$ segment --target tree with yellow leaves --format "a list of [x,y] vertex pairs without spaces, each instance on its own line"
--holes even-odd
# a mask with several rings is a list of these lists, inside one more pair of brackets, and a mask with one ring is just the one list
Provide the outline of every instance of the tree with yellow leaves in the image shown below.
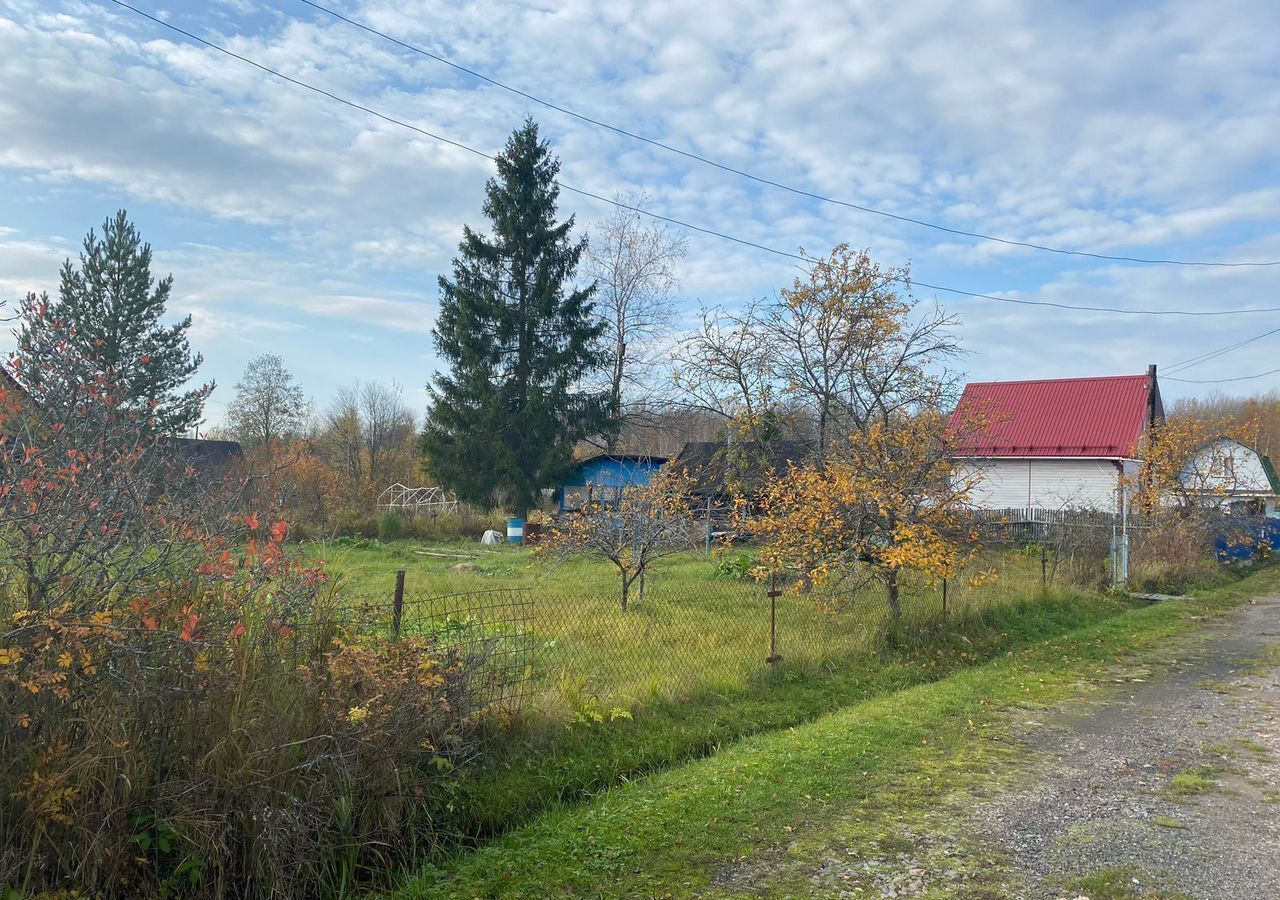
[[943,367],[961,351],[951,330],[957,321],[939,308],[920,310],[912,294],[908,267],[880,267],[865,250],[855,251],[842,242],[824,257],[808,258],[806,270],[782,291],[769,316],[769,354],[783,397],[807,412],[811,418],[816,458],[821,461],[849,430],[864,430],[871,422],[885,422],[900,412],[940,406],[954,383]]
[[1142,466],[1130,487],[1136,507],[1155,517],[1171,513],[1184,517],[1194,512],[1212,510],[1221,506],[1240,484],[1231,441],[1251,448],[1256,443],[1259,427],[1256,421],[1237,422],[1222,418],[1199,415],[1175,414],[1151,428],[1144,437],[1140,453]]
[[759,574],[791,573],[797,576],[796,586],[833,584],[854,588],[875,580],[884,585],[891,617],[901,615],[900,591],[915,578],[930,582],[956,575],[976,554],[978,534],[966,524],[965,507],[971,484],[959,477],[952,462],[955,440],[940,412],[926,411],[870,423],[865,430],[854,431],[821,465],[794,466],[786,473],[771,480],[761,496],[761,511],[750,526],[762,543]]

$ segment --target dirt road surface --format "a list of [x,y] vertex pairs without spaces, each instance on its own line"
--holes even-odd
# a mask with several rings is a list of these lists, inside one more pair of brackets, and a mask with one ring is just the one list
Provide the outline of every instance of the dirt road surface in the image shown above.
[[1035,900],[1066,897],[1219,898],[1280,898],[1280,652],[1280,596],[1262,597],[1164,652],[1148,668],[1118,667],[1113,674],[1121,689],[1083,711],[1050,713],[1020,729],[1037,760],[1017,785],[973,810],[971,833],[1008,862],[1007,896]]

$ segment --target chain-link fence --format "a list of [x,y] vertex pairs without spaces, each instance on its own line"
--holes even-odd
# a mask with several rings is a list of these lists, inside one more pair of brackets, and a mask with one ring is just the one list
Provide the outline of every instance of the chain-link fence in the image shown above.
[[404,571],[397,572],[394,584],[385,594],[343,597],[331,616],[337,633],[378,637],[422,637],[466,663],[462,686],[474,706],[519,709],[531,684],[537,646],[536,632],[531,626],[535,594],[531,588],[507,587],[443,594],[405,594]]
[[1084,510],[1013,509],[976,512],[971,522],[987,549],[962,575],[945,581],[905,583],[896,615],[879,581],[811,587],[782,579],[763,584],[751,577],[751,552],[737,549],[662,564],[630,589],[625,611],[619,585],[603,562],[579,562],[539,572],[452,575],[447,585],[475,584],[482,577],[519,583],[466,591],[440,591],[441,579],[410,570],[387,574],[385,591],[343,601],[344,628],[371,634],[428,635],[472,663],[473,690],[489,704],[513,709],[531,703],[541,711],[553,713],[603,705],[622,707],[654,699],[743,690],[777,673],[837,669],[852,658],[880,652],[887,640],[910,641],[992,609],[1033,599],[1048,587],[1105,588],[1127,569],[1130,537],[1139,566],[1148,558],[1212,556],[1211,533],[1200,528],[1170,537],[1145,517]]
[[1195,506],[1161,509],[1158,516],[1143,510],[1110,511],[1079,509],[1018,508],[971,511],[971,521],[985,547],[1000,548],[1035,547],[1039,551],[1048,583],[1060,578],[1078,586],[1110,585],[1117,588],[1141,589],[1152,581],[1191,582],[1218,561],[1270,558],[1280,543],[1280,526],[1275,519],[1267,519],[1225,506]]
[[608,582],[574,583],[574,578],[537,579],[527,586],[442,594],[414,590],[412,574],[389,578],[386,594],[347,602],[347,627],[371,633],[429,634],[459,652],[484,679],[480,686],[491,701],[511,708],[530,703],[545,713],[570,712],[585,705],[622,706],[655,698],[676,699],[709,692],[739,691],[776,673],[838,668],[843,660],[880,651],[891,633],[896,640],[910,640],[994,608],[1027,600],[1042,587],[1044,573],[1035,554],[1006,553],[982,560],[961,578],[905,586],[898,616],[892,614],[884,587],[878,583],[805,589],[781,580],[761,583],[749,577],[691,576],[687,571],[650,573],[641,596],[633,587],[626,612]]

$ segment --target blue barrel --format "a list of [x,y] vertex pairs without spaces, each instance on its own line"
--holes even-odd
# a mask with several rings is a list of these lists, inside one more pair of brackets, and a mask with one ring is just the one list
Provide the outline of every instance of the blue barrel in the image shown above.
[[512,517],[507,520],[507,541],[513,543],[522,543],[523,539],[524,523],[524,519]]

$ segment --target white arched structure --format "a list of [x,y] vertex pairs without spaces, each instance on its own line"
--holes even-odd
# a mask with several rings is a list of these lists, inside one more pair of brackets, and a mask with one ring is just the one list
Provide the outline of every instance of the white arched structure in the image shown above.
[[457,512],[458,501],[455,495],[438,487],[408,487],[398,482],[386,488],[378,497],[378,507],[410,515],[421,514],[435,516]]

